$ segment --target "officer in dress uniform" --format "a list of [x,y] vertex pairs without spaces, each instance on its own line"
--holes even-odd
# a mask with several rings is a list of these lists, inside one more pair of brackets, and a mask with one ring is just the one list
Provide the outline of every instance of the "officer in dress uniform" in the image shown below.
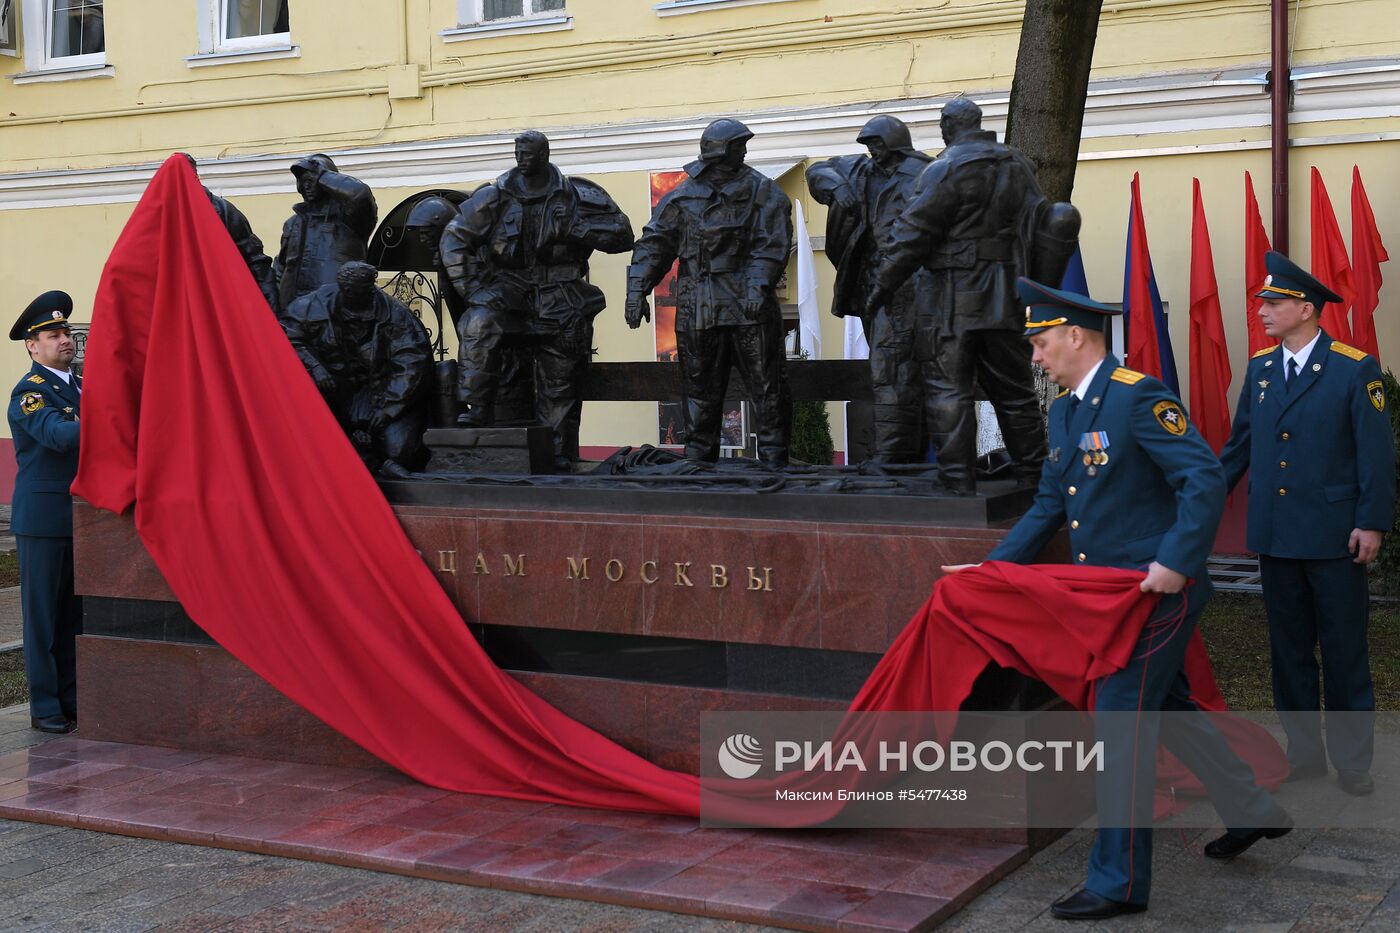
[[81,632],[81,601],[74,593],[71,486],[78,467],[81,380],[69,369],[77,351],[67,322],[74,303],[63,291],[49,291],[32,301],[12,328],[9,338],[24,341],[33,365],[13,390],[8,416],[18,467],[14,491],[11,527],[16,537],[20,567],[24,654],[30,698],[31,725],[42,732],[71,733],[77,721],[75,639]]
[[1230,831],[1205,847],[1207,857],[1232,858],[1262,838],[1274,838],[1288,832],[1291,822],[1192,700],[1182,663],[1199,615],[1213,592],[1204,567],[1224,504],[1224,475],[1210,448],[1190,424],[1178,398],[1158,380],[1123,367],[1106,351],[1105,324],[1120,312],[1081,296],[1020,278],[1016,288],[1027,308],[1025,333],[1034,348],[1034,359],[1063,390],[1048,413],[1048,451],[1033,506],[987,559],[1031,563],[1065,522],[1075,563],[1146,570],[1142,591],[1164,594],[1142,632],[1130,664],[1095,684],[1096,737],[1105,743],[1105,768],[1097,777],[1099,827],[1084,888],[1051,905],[1060,918],[1093,920],[1146,910],[1151,884],[1152,802],[1158,739],[1200,778]]
[[[1342,299],[1284,256],[1273,251],[1266,256],[1267,279],[1257,296],[1265,301],[1258,312],[1268,334],[1282,345],[1255,353],[1248,366],[1230,438],[1221,455],[1230,488],[1249,470],[1248,548],[1258,554],[1270,637],[1274,700],[1287,736],[1292,780],[1327,776],[1329,757],[1344,791],[1357,795],[1371,794],[1374,699],[1367,644],[1368,604],[1366,565],[1377,557],[1383,534],[1391,528],[1395,493],[1395,449],[1380,368],[1375,358],[1328,337],[1317,322],[1324,303]],[[1315,648],[1320,644],[1328,737],[1324,747]]]

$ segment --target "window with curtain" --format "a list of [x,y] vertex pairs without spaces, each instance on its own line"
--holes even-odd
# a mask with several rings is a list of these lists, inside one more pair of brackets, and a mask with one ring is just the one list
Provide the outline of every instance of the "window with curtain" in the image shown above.
[[50,0],[48,55],[50,59],[99,54],[105,52],[105,37],[103,19],[103,0]]
[[289,33],[289,0],[222,0],[224,8],[221,18],[223,25],[223,39],[228,40]]

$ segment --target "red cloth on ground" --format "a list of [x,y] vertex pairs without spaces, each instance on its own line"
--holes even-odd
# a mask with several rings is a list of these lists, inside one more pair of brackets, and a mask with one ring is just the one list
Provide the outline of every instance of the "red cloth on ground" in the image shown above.
[[[223,647],[293,701],[389,764],[425,783],[453,790],[598,807],[693,814],[698,809],[698,780],[649,763],[552,708],[491,664],[404,532],[294,354],[184,157],[175,155],[158,172],[115,246],[99,286],[86,355],[80,467],[73,491],[98,507],[120,513],[135,505],[138,534],[187,613]],[[1141,574],[1103,568],[990,564],[943,581],[886,655],[853,705],[856,710],[957,710],[989,661],[1037,676],[1078,707],[1086,705],[1091,681],[1123,665],[1156,599],[1137,592]]]

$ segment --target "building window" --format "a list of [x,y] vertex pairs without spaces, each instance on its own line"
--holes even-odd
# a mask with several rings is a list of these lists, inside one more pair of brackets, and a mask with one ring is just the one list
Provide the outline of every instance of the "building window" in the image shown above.
[[49,60],[85,58],[91,56],[102,56],[105,52],[105,40],[103,18],[103,0],[51,0],[48,41],[48,56]]
[[99,70],[106,66],[103,0],[17,0],[11,5],[20,7],[25,60],[28,73],[14,77],[17,82],[33,76],[37,79],[44,75]]
[[446,42],[482,38],[498,35],[543,32],[572,29],[573,19],[567,14],[565,0],[459,0],[458,6],[459,26],[440,33]]
[[284,36],[289,34],[289,19],[288,0],[222,0],[224,30],[223,37],[224,41],[272,36]]
[[291,45],[290,32],[289,0],[199,0],[199,53],[185,58],[190,67],[298,56],[300,50]]
[[462,4],[463,24],[486,23],[565,11],[565,0],[467,0]]

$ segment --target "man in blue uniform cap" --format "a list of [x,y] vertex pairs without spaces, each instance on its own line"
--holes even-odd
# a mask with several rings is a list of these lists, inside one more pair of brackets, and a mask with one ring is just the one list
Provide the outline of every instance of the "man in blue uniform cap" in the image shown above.
[[[1287,735],[1292,780],[1327,776],[1329,757],[1344,791],[1358,796],[1372,792],[1374,694],[1367,653],[1368,597],[1366,565],[1376,558],[1384,533],[1391,528],[1395,493],[1394,441],[1379,364],[1364,352],[1331,339],[1318,325],[1323,304],[1343,300],[1282,254],[1269,252],[1259,314],[1268,335],[1282,344],[1255,354],[1248,365],[1229,442],[1220,455],[1231,488],[1250,470],[1247,547],[1258,554],[1270,635],[1274,701]],[[1324,746],[1319,695],[1319,671],[1314,651],[1320,645],[1328,734]]]
[[31,725],[42,732],[65,733],[74,730],[77,717],[75,639],[81,631],[81,600],[74,594],[71,486],[78,467],[81,380],[70,370],[77,351],[67,320],[73,309],[72,298],[62,291],[49,291],[32,301],[11,329],[10,339],[24,341],[33,363],[12,393],[8,416],[18,467],[13,498],[11,527],[16,537],[20,567],[24,654],[30,698]]
[[1205,565],[1225,500],[1224,474],[1210,448],[1190,424],[1178,398],[1157,379],[1122,367],[1107,350],[1105,328],[1119,311],[1082,296],[1020,278],[1017,292],[1027,307],[1025,333],[1033,347],[1033,359],[1062,388],[1048,414],[1048,454],[1033,505],[987,559],[1031,563],[1067,521],[1072,558],[1078,564],[1146,570],[1141,590],[1163,594],[1127,666],[1097,682],[1095,692],[1095,736],[1105,744],[1104,768],[1097,777],[1098,831],[1084,888],[1052,904],[1052,914],[1063,919],[1093,920],[1146,910],[1150,891],[1153,797],[1158,739],[1200,778],[1230,831],[1204,848],[1210,858],[1232,858],[1262,838],[1275,838],[1289,831],[1291,822],[1193,701],[1182,664],[1197,621],[1212,592]]

